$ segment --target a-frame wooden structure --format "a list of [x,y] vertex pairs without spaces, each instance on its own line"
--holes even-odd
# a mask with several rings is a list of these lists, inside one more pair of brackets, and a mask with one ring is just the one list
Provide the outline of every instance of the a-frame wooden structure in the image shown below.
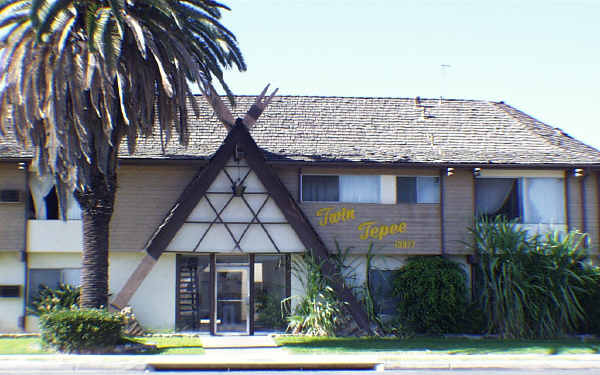
[[376,330],[372,328],[365,312],[349,288],[345,286],[334,265],[329,258],[328,250],[294,199],[273,170],[267,163],[262,152],[250,134],[248,126],[254,123],[271,100],[274,94],[264,102],[262,102],[266,88],[243,120],[238,118],[233,125],[227,126],[229,133],[222,144],[205,167],[201,169],[188,185],[147,243],[145,249],[147,253],[111,304],[111,308],[118,309],[125,306],[167,248],[189,216],[228,161],[238,152],[242,151],[249,167],[256,175],[267,190],[306,249],[312,252],[322,266],[322,270],[330,279],[331,285],[342,301],[346,302],[348,309],[360,329],[367,334],[377,334]]

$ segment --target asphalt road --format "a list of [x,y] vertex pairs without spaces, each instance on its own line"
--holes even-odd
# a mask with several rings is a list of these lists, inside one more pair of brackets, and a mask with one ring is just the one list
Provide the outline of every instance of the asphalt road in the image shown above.
[[[298,371],[261,371],[257,370],[247,371],[235,371],[225,372],[229,375],[246,375],[250,374],[267,375],[322,375],[326,374],[343,375],[389,375],[393,374],[402,375],[475,375],[477,374],[488,375],[570,375],[574,374],[581,375],[599,375],[598,369],[446,369],[442,370],[419,369],[417,370],[390,370],[381,372],[373,371]],[[173,375],[223,375],[224,371],[219,372],[207,371],[187,371],[149,372],[140,370],[118,371],[111,369],[96,370],[50,369],[36,368],[32,367],[27,369],[12,369],[8,370],[0,368],[0,375],[25,374],[60,375],[66,374],[97,375],[133,375],[142,374]]]

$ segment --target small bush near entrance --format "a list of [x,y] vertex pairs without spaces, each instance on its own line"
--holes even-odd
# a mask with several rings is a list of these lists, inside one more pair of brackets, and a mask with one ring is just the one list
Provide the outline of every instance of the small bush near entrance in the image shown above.
[[99,352],[115,346],[121,342],[124,320],[121,314],[113,314],[104,310],[92,309],[55,310],[41,316],[40,325],[42,332],[42,343],[59,351],[70,353],[90,353]]
[[464,318],[467,307],[467,301],[466,274],[459,264],[439,256],[419,256],[409,258],[406,264],[395,273],[393,283],[395,295],[399,298],[398,307],[398,321],[403,326],[417,333],[437,334],[457,332]]

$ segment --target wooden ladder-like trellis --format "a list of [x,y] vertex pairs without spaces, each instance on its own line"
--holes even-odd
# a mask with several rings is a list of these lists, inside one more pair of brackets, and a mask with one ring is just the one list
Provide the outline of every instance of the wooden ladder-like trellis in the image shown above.
[[177,317],[176,321],[178,326],[177,329],[181,331],[190,330],[196,330],[199,328],[198,313],[198,305],[199,297],[197,263],[197,259],[192,257],[182,260],[178,267],[177,278]]

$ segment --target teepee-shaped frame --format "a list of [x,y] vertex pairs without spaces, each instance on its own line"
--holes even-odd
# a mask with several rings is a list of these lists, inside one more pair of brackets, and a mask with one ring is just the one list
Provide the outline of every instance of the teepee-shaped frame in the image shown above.
[[[239,160],[242,154],[247,164],[249,173],[253,173],[264,187],[267,195],[262,207],[254,208],[245,200],[252,216],[241,236],[226,228],[233,240],[236,250],[244,252],[241,241],[251,224],[262,227],[277,253],[282,251],[264,226],[274,224],[289,225],[305,249],[309,249],[322,265],[322,270],[330,279],[332,287],[341,299],[346,302],[349,310],[358,326],[365,332],[371,334],[375,334],[362,307],[353,294],[344,284],[329,257],[328,250],[302,211],[274,171],[266,162],[262,152],[248,131],[273,98],[277,90],[270,96],[265,98],[266,87],[243,119],[239,118],[233,123],[233,117],[218,97],[207,97],[217,112],[219,117],[229,131],[223,143],[213,156],[207,166],[203,167],[191,181],[148,241],[145,249],[147,253],[110,305],[116,310],[126,305],[161,256],[177,238],[178,234],[186,225],[199,224],[188,218],[204,199],[215,215],[205,222],[208,227],[196,237],[196,245],[187,251],[196,251],[213,226],[222,225],[227,228],[227,223],[221,216],[225,208],[218,209],[212,204],[208,194],[218,177],[224,174],[232,185],[233,196],[244,197],[243,178],[238,181],[231,176],[227,177],[226,166],[230,160]],[[257,219],[268,200],[272,200],[283,215],[283,220],[279,222],[264,223]]]

